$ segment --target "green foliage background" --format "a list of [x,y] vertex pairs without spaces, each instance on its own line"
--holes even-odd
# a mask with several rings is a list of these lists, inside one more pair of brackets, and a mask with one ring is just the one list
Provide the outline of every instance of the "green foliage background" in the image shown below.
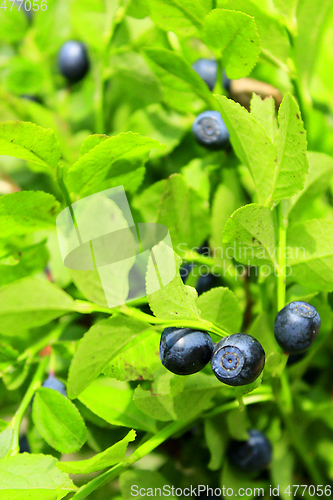
[[[179,487],[202,484],[217,488],[263,487],[269,499],[269,486],[280,487],[281,500],[304,493],[288,485],[331,485],[333,481],[333,340],[332,336],[333,246],[333,71],[333,14],[330,0],[47,0],[47,9],[34,12],[31,20],[8,0],[0,6],[0,415],[0,499],[131,498],[131,485],[162,487],[167,484]],[[196,264],[184,286],[179,274],[165,288],[136,303],[108,310],[97,272],[67,270],[61,259],[55,227],[56,215],[70,203],[118,184],[124,186],[136,222],[159,222],[169,227],[178,268],[183,261]],[[158,354],[160,334],[165,327],[180,325],[209,331],[214,341],[227,334],[244,331],[259,339],[266,352],[264,375],[252,385],[236,389],[218,383],[209,366],[199,373],[181,378],[163,369]],[[318,340],[299,362],[290,366],[274,339],[273,326],[276,312],[293,299],[310,301],[320,313],[322,325]],[[273,461],[266,473],[247,475],[230,466],[226,452],[230,439],[243,440],[251,427],[264,431],[273,444]],[[211,153],[197,144],[190,129],[197,114],[205,110],[219,110],[230,132],[232,149]],[[57,70],[57,54],[64,41],[79,39],[87,45],[91,67],[83,81],[70,87]],[[254,94],[247,110],[237,102],[237,91],[228,97],[221,84],[222,66],[234,85],[241,78],[250,97],[260,82],[274,86],[283,98],[281,102]],[[215,58],[219,66],[218,81],[212,93],[191,66],[198,58]],[[197,297],[195,286],[199,271],[220,273],[223,285]],[[67,385],[68,398],[40,386],[50,370]],[[26,435],[32,453],[19,453],[19,436]],[[196,252],[205,240],[211,249],[209,257]],[[28,100],[23,95],[37,96],[40,102]],[[302,497],[311,498],[310,488]]]

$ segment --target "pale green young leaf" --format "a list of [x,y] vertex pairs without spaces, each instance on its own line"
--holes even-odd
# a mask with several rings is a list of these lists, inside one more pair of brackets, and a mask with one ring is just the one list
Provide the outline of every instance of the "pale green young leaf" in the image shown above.
[[24,453],[12,457],[6,458],[0,461],[0,475],[1,479],[0,486],[0,496],[1,500],[26,500],[29,498],[47,500],[60,500],[65,497],[70,493],[78,490],[67,474],[60,471],[56,466],[57,462],[56,458],[50,456]]
[[323,153],[308,152],[309,174],[306,178],[305,182],[304,189],[296,195],[292,197],[290,201],[288,219],[289,217],[289,223],[300,222],[304,217],[304,213],[309,206],[312,207],[312,202],[319,194],[324,192],[327,188],[328,182],[333,173],[333,158]]
[[105,320],[100,321],[91,327],[81,340],[75,353],[69,370],[68,383],[68,396],[72,399],[76,398],[80,393],[94,381],[112,359],[116,357],[126,345],[146,329],[147,325],[137,320],[120,316],[115,316]]
[[171,237],[174,250],[180,252],[183,246],[186,245],[190,248],[197,247],[204,241],[208,234],[209,228],[209,205],[198,193],[188,186],[183,176],[179,174],[174,174],[167,179],[162,192],[159,208],[157,222],[168,227]]
[[287,198],[296,194],[304,187],[304,183],[308,172],[307,149],[307,144],[306,133],[297,102],[289,92],[284,97],[279,109],[278,119],[279,127],[276,137],[276,145],[278,156],[277,166],[274,178],[273,191],[270,198],[272,200],[279,200]]
[[[170,249],[166,251],[164,245],[159,244],[154,247],[154,253],[155,261],[163,262],[163,266],[160,266],[157,271],[152,258],[150,255],[146,277],[146,290],[150,307],[154,314],[158,317],[167,319],[200,318],[200,312],[196,304],[197,298],[197,293],[194,288],[184,285],[179,273],[179,268],[182,261],[179,256]],[[158,272],[163,285],[164,279],[164,272],[169,278],[171,266],[175,267],[176,273],[173,279],[167,284],[156,291],[150,292],[155,289],[156,279],[156,272]]]
[[259,266],[266,265],[276,265],[277,229],[274,223],[273,212],[267,207],[256,204],[251,204],[238,209],[230,218],[225,226],[224,235],[224,243],[228,246],[230,251],[232,250],[234,258],[238,261],[246,265],[255,265]]
[[251,115],[246,109],[239,104],[223,96],[216,96],[219,103],[222,117],[229,131],[232,145],[241,162],[249,168],[255,183],[259,202],[265,204],[273,189],[273,182],[277,159],[277,152],[275,147],[271,140],[263,128]]
[[183,175],[188,186],[199,194],[201,198],[208,201],[210,193],[210,187],[209,176],[208,171],[204,167],[204,160],[197,158],[193,160],[187,165],[181,169],[181,174]]
[[82,143],[80,150],[80,156],[82,156],[90,151],[103,142],[109,138],[110,137],[104,134],[95,134],[87,137]]
[[202,294],[198,299],[197,305],[201,312],[201,317],[209,321],[230,333],[238,332],[241,326],[242,320],[242,313],[237,299],[233,292],[227,288],[222,287],[218,287],[208,291],[208,292]]
[[261,125],[270,139],[274,143],[277,130],[277,120],[275,114],[275,101],[271,96],[265,99],[261,99],[260,95],[253,94],[250,105],[251,105],[251,114],[254,119]]
[[286,63],[289,56],[290,48],[290,44],[287,31],[283,24],[278,17],[271,14],[263,7],[253,0],[230,0],[224,7],[230,9],[243,12],[253,17],[257,28],[261,44],[261,51],[264,57],[266,56],[274,58]]
[[104,377],[100,377],[93,382],[80,394],[78,399],[91,411],[107,422],[113,425],[126,427],[143,430],[149,432],[156,432],[156,421],[153,416],[149,416],[141,412],[133,402],[133,392],[127,382],[120,382],[110,378]]
[[287,261],[287,273],[290,275],[289,280],[293,282],[295,281],[313,291],[333,291],[333,222],[324,220],[319,220],[315,219],[296,224],[289,227],[287,235],[287,244],[288,248]]
[[166,31],[172,31],[181,37],[187,37],[196,36],[203,26],[203,19],[206,14],[208,14],[211,8],[211,4],[210,0],[198,0],[194,2],[191,0],[148,0],[148,4],[150,9],[150,13],[151,17],[158,27]]
[[61,153],[58,141],[53,131],[49,129],[45,129],[29,122],[13,121],[0,123],[0,155],[7,155],[26,160],[46,169],[50,169],[54,174],[61,156]]
[[11,265],[6,262],[0,260],[0,287],[22,278],[44,271],[49,261],[49,255],[44,241],[35,245],[26,248],[22,248],[11,257],[13,260],[13,265]]
[[[117,136],[108,138],[82,156],[68,171],[68,183],[71,190],[76,193],[80,193],[82,196],[88,193],[92,193],[103,181],[118,177],[125,174],[130,174],[141,165],[139,160],[139,166],[137,160],[147,159],[148,154],[152,148],[162,148],[163,146],[156,141],[152,139],[128,132],[122,133]],[[124,172],[124,164],[121,160],[127,160],[126,168],[128,169]]]
[[139,335],[129,342],[122,349],[120,353],[116,356],[112,360],[102,372],[107,376],[112,377],[122,381],[139,380],[152,380],[154,371],[159,368],[161,363],[159,353],[160,334],[155,331],[150,330]]
[[244,440],[248,440],[248,434],[249,422],[247,417],[246,412],[242,411],[238,408],[231,411],[227,413],[226,420],[230,436],[233,439],[241,441]]
[[180,420],[185,420],[193,418],[212,405],[212,399],[221,388],[221,383],[214,377],[206,375],[201,372],[196,373],[186,378],[183,387],[175,393],[172,392],[172,382],[174,378],[177,382],[178,377],[163,369],[157,373],[152,386],[152,390],[145,390],[138,386],[134,394],[134,403],[142,412],[161,421]]
[[118,463],[126,461],[126,452],[128,445],[128,443],[135,440],[136,434],[134,430],[131,430],[123,439],[104,451],[93,456],[92,458],[84,460],[66,462],[64,461],[58,462],[57,467],[61,470],[70,474],[87,474],[99,471]]
[[220,9],[215,9],[205,18],[204,29],[204,38],[206,44],[214,49],[221,51],[224,67],[229,78],[237,79],[247,76],[255,65],[259,57],[260,51],[260,40],[254,19],[250,16],[242,12]]
[[83,420],[79,412],[75,406],[71,401],[57,391],[49,388],[40,387],[37,390],[33,400],[32,413],[33,422],[41,435],[48,444],[62,453],[72,453],[79,450],[83,445],[87,438],[87,430]]
[[12,335],[27,329],[37,327],[48,323],[52,320],[61,316],[69,312],[77,310],[75,302],[70,295],[49,281],[31,277],[27,277],[0,288],[0,330],[2,334]]
[[43,229],[48,229],[54,227],[56,216],[59,210],[59,204],[52,195],[41,191],[23,191],[5,195],[0,197],[0,234],[3,239],[13,235],[21,235],[31,233]]
[[158,216],[158,212],[161,196],[165,186],[166,180],[163,179],[151,185],[142,191],[138,192],[133,199],[132,203],[133,207],[141,213],[143,217],[144,222],[152,223],[156,222]]
[[191,67],[181,55],[169,50],[163,49],[145,49],[146,56],[156,65],[168,74],[168,79],[172,74],[177,87],[179,85],[180,90],[185,85],[190,91],[195,93],[209,105],[213,106],[215,103],[211,93],[206,84],[203,80]]

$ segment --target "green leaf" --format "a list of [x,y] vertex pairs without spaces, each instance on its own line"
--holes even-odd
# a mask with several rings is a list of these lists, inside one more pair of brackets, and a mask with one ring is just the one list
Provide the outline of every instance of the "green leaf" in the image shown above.
[[126,452],[128,445],[128,443],[135,440],[136,434],[134,430],[131,430],[123,439],[104,451],[95,455],[91,458],[86,460],[74,461],[66,462],[62,461],[57,464],[57,467],[61,470],[70,474],[87,474],[99,471],[118,463],[126,461]]
[[110,137],[104,134],[95,134],[87,137],[83,142],[80,149],[80,156],[84,155],[106,140]]
[[241,487],[245,489],[241,491],[245,491],[248,489],[248,491],[246,496],[247,500],[251,500],[256,497],[256,492],[258,492],[258,488],[266,486],[266,483],[262,481],[255,481],[249,473],[242,472],[237,468],[232,466],[229,461],[225,460],[223,465],[221,477],[220,487],[223,488],[224,487],[226,492],[230,488],[230,495],[228,495],[229,499],[234,499],[238,498],[238,492]]
[[172,151],[180,142],[188,129],[192,123],[192,118],[188,116],[180,114],[171,109],[167,109],[159,103],[156,103],[136,111],[131,117],[129,123],[129,130],[148,136],[167,146],[164,150],[153,150],[151,154],[152,158],[163,156]]
[[280,440],[274,443],[274,450],[272,462],[270,466],[272,477],[272,481],[275,488],[279,488],[279,495],[281,498],[281,500],[288,500],[290,496],[288,492],[288,487],[293,484],[294,457],[290,449],[286,440]]
[[150,222],[148,223],[156,222],[158,214],[158,210],[161,196],[163,191],[166,180],[163,179],[151,185],[146,189],[136,194],[137,195],[133,198],[132,205],[136,210],[139,210],[143,217],[145,222]]
[[259,202],[265,204],[272,192],[274,175],[276,167],[277,153],[275,146],[261,125],[241,105],[223,96],[216,96],[219,103],[222,117],[229,131],[231,142],[235,151],[241,162],[249,168],[255,183]]
[[279,125],[279,129],[276,138],[276,144],[278,156],[277,166],[273,183],[274,189],[271,195],[271,199],[276,200],[281,200],[294,195],[302,189],[303,189],[306,176],[308,172],[306,131],[305,131],[303,122],[301,118],[299,107],[292,95],[289,93],[284,97],[279,109],[278,119]]
[[298,31],[298,35],[295,39],[294,48],[294,52],[295,62],[300,75],[300,83],[303,88],[308,88],[313,71],[316,63],[321,40],[324,33],[327,22],[330,18],[332,11],[333,3],[329,0],[323,0],[317,4],[311,0],[299,0],[296,14]]
[[260,99],[262,98],[254,93],[250,103],[251,107],[251,115],[263,128],[270,139],[274,143],[277,130],[277,122],[275,114],[275,102],[274,98],[270,97],[265,99]]
[[[125,174],[129,174],[138,168],[138,163],[132,160],[139,160],[147,159],[149,152],[152,148],[163,148],[157,141],[129,132],[127,133],[122,133],[117,136],[108,138],[80,158],[68,171],[68,183],[71,190],[82,195],[90,194],[100,186],[103,181],[113,179]],[[124,172],[124,163],[118,160],[128,160],[127,171]]]
[[134,338],[127,345],[122,348],[120,353],[113,359],[103,371],[106,376],[112,377],[122,381],[139,380],[151,380],[153,377],[153,372],[159,368],[161,363],[159,353],[160,334],[154,331],[147,331]]
[[2,238],[6,238],[13,235],[19,235],[31,233],[41,229],[47,229],[55,226],[55,217],[59,210],[59,204],[52,195],[41,191],[22,191],[20,192],[5,195],[0,198],[0,233]]
[[306,210],[310,207],[312,210],[312,202],[317,196],[326,190],[330,178],[333,174],[333,159],[332,157],[322,153],[308,153],[309,173],[305,181],[304,189],[296,195],[291,198],[289,212],[288,216],[290,225],[291,224],[298,222],[306,216]]
[[202,243],[208,235],[209,227],[209,209],[208,202],[204,200],[192,189],[187,185],[183,176],[179,174],[174,174],[168,178],[163,189],[159,207],[157,222],[168,227],[171,237],[174,250],[179,253],[186,243],[189,248],[196,247]]
[[193,159],[188,165],[184,166],[181,170],[181,174],[183,175],[188,186],[194,190],[199,194],[202,199],[209,201],[210,187],[208,172],[204,169],[204,162],[200,159]]
[[222,9],[215,9],[205,18],[204,35],[205,42],[208,46],[220,51],[222,54],[224,67],[229,78],[236,79],[247,76],[255,65],[259,57],[260,51],[260,40],[255,23],[253,18],[245,13]]
[[7,335],[14,335],[23,330],[25,330],[46,324],[52,320],[61,316],[71,311],[76,311],[75,302],[67,293],[50,282],[31,277],[27,277],[9,284],[0,289],[0,331]]
[[133,402],[133,392],[127,383],[104,377],[100,377],[93,382],[90,386],[81,393],[78,398],[87,408],[110,424],[120,426],[143,430],[149,432],[156,432],[156,422],[152,416],[146,415],[139,410]]
[[0,489],[0,498],[8,500],[25,500],[29,498],[48,500],[59,500],[67,496],[68,493],[76,491],[77,489],[67,474],[60,471],[56,466],[57,460],[50,456],[23,453],[0,461],[0,474],[1,478]]
[[303,223],[293,225],[288,229],[287,238],[288,253],[287,263],[290,276],[289,280],[293,282],[295,281],[313,291],[333,291],[333,222],[322,220],[311,220]]
[[251,204],[238,209],[230,218],[225,226],[224,235],[224,242],[233,253],[234,258],[238,261],[246,265],[255,265],[260,266],[267,265],[277,265],[276,255],[277,239],[277,230],[275,226],[272,211],[267,207],[256,204]]
[[[275,339],[274,333],[274,324],[270,319],[267,313],[260,313],[256,318],[252,324],[250,328],[248,333],[258,340],[261,344],[264,349],[265,353],[266,360],[272,354],[280,353],[280,349]],[[266,370],[266,364],[265,367]]]
[[167,72],[169,79],[171,74],[175,77],[174,81],[180,85],[188,87],[190,91],[195,93],[209,105],[214,105],[214,100],[206,84],[203,80],[191,67],[181,55],[169,50],[161,49],[152,49],[145,49],[145,54],[152,62],[166,72]]
[[245,411],[242,411],[238,408],[228,412],[226,419],[228,426],[229,433],[232,439],[241,441],[243,440],[247,441],[249,437],[247,431],[249,427],[249,423]]
[[119,7],[119,0],[114,0],[106,2],[102,0],[72,0],[70,13],[71,17],[71,21],[74,28],[80,39],[88,44],[88,46],[94,48],[96,51],[103,52],[105,46],[112,36],[115,24],[115,17],[117,10]]
[[208,418],[204,419],[204,426],[205,440],[211,455],[210,461],[207,467],[211,470],[217,470],[221,468],[223,461],[228,442],[228,438],[227,434],[224,430],[224,426],[221,425],[221,419],[220,414],[218,417],[212,418]]
[[28,22],[24,12],[18,10],[17,5],[11,10],[12,3],[8,2],[7,6],[9,10],[0,9],[0,41],[2,42],[9,43],[20,42],[24,37],[26,31],[28,27]]
[[198,415],[211,406],[212,399],[221,388],[221,383],[214,377],[205,375],[202,372],[196,373],[188,377],[181,377],[181,382],[185,385],[173,393],[173,383],[178,383],[179,377],[174,375],[162,368],[156,375],[151,390],[145,390],[138,386],[134,393],[134,403],[143,413],[160,421],[183,420],[191,419]]
[[[11,425],[7,423],[6,427],[3,427],[3,422],[1,426],[3,428],[2,429],[0,433],[0,459],[3,459],[6,455],[10,448],[13,435],[13,430]],[[0,489],[1,491],[1,487],[0,485]],[[1,494],[0,492],[0,496],[1,498]]]
[[29,122],[9,121],[4,123],[0,123],[0,155],[7,155],[29,161],[45,169],[50,170],[54,174],[61,156],[61,153],[58,141],[53,131],[49,129],[45,129]]
[[127,318],[122,316],[115,316],[105,320],[101,321],[92,326],[81,340],[75,353],[69,370],[68,383],[68,396],[72,399],[76,398],[90,383],[94,381],[112,359],[116,357],[128,343],[136,337],[147,328],[146,324],[131,318]]
[[9,345],[0,342],[0,366],[3,365],[9,365],[15,362],[19,356],[19,352],[14,349]]
[[0,287],[17,280],[44,270],[49,260],[49,256],[44,241],[33,246],[21,249],[15,252],[11,258],[13,259],[13,265],[10,265],[0,260]]
[[83,445],[87,439],[87,430],[80,414],[74,404],[56,390],[41,387],[38,388],[34,397],[32,415],[34,423],[41,435],[49,445],[62,453],[72,453],[79,450]]
[[203,26],[203,18],[211,10],[211,2],[207,0],[198,0],[194,2],[191,0],[148,0],[148,4],[150,9],[150,15],[152,19],[157,25],[160,28],[166,31],[172,31],[177,35],[181,37],[187,37],[196,36]]
[[230,333],[238,332],[242,323],[242,313],[237,299],[232,291],[227,288],[217,287],[203,294],[198,298],[197,305],[201,312],[201,317],[209,321]]
[[280,19],[276,16],[272,15],[266,10],[253,1],[251,0],[232,0],[225,5],[225,8],[243,12],[253,17],[257,28],[261,44],[261,51],[264,56],[272,57],[286,63],[289,56],[290,46],[288,35],[286,29]]
[[175,496],[171,494],[171,485],[159,472],[148,470],[130,470],[123,473],[120,478],[120,486],[123,500],[132,500],[136,496],[140,496],[140,489],[143,488],[147,495],[156,498],[155,491],[156,487],[163,492],[165,488],[168,498],[175,500]]
[[[167,319],[200,318],[200,312],[196,304],[197,297],[197,293],[194,288],[184,285],[178,270],[183,260],[162,242],[154,247],[154,254],[155,260],[164,264],[156,269],[151,255],[149,259],[146,280],[146,290],[150,307],[154,314],[158,317]],[[177,273],[170,283],[151,293],[151,290],[156,290],[156,273],[159,272],[159,281],[163,281],[164,273],[169,278],[172,268],[177,265]]]
[[299,0],[274,0],[274,3],[277,10],[283,15],[287,17],[292,20],[296,19],[295,18],[296,11],[297,5]]

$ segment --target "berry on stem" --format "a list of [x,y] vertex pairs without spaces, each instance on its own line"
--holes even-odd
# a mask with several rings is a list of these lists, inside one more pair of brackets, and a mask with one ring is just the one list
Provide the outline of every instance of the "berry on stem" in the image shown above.
[[229,456],[232,462],[241,470],[247,472],[259,472],[265,469],[270,463],[272,459],[272,445],[263,432],[256,430],[248,430],[249,437],[248,441],[232,441],[229,450]]
[[62,75],[71,83],[75,83],[79,81],[84,78],[89,69],[89,61],[87,51],[85,46],[82,42],[76,41],[68,41],[63,44],[59,52],[58,57],[58,63],[59,69]]
[[160,344],[160,356],[162,364],[170,371],[179,375],[187,375],[195,373],[201,370],[210,360],[214,345],[208,333],[201,331],[195,331],[188,328],[167,327],[162,334]]
[[[216,60],[207,59],[203,58],[200,58],[192,64],[192,67],[204,81],[207,85],[212,92],[216,84],[217,73],[217,64]],[[224,69],[223,72],[223,86],[229,93],[230,89],[231,80],[227,76]]]
[[242,333],[236,333],[224,338],[215,345],[211,361],[211,367],[216,377],[222,382],[231,386],[238,386],[250,384],[258,378],[264,368],[265,360],[265,353],[260,343],[250,335]]
[[290,303],[280,310],[275,318],[274,329],[275,338],[282,349],[289,354],[298,354],[303,352],[311,346],[317,337],[319,333],[321,322],[320,317],[314,306],[302,301],[295,301]]
[[219,111],[205,111],[197,116],[192,127],[194,136],[199,144],[209,149],[224,149],[229,143],[229,139],[230,135]]

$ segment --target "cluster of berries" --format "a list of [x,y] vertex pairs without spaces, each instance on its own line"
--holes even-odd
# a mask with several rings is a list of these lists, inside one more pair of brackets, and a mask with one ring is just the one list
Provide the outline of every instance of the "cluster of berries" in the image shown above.
[[[199,144],[209,149],[217,150],[224,149],[229,145],[230,134],[221,116],[220,112],[212,110],[200,113],[196,118],[193,124],[193,134]],[[211,91],[212,91],[215,86],[217,75],[217,63],[215,60],[203,59],[199,59],[191,67],[200,75]],[[228,93],[230,90],[231,82],[226,75],[224,71],[222,80],[223,86]]]
[[[214,345],[209,333],[202,331],[195,331],[189,328],[168,327],[163,331],[160,342],[160,356],[162,364],[170,371],[179,375],[189,375],[201,371],[210,360],[214,375],[222,382],[231,386],[240,386],[254,382],[262,372],[265,362],[265,352],[260,343],[253,336],[243,333],[235,333],[224,338]],[[321,323],[319,314],[314,306],[302,301],[294,301],[284,307],[275,317],[274,332],[276,340],[286,354],[299,354],[310,347],[318,335]]]
[[[254,382],[262,372],[265,362],[265,352],[260,343],[250,335],[243,333],[232,334],[224,338],[215,345],[207,332],[201,331],[195,331],[189,328],[179,328],[169,327],[162,332],[160,343],[160,356],[162,364],[170,371],[179,375],[189,375],[197,372],[204,368],[210,360],[214,375],[222,382],[231,386],[240,386]],[[320,317],[314,306],[302,301],[294,301],[285,306],[276,316],[274,326],[275,339],[286,354],[300,354],[309,348],[318,336],[321,323]],[[272,446],[268,439],[261,431],[255,430],[248,431],[249,437],[248,441],[232,441],[229,450],[229,456],[232,462],[242,470],[248,472],[259,472],[268,466],[271,461],[272,453]]]

